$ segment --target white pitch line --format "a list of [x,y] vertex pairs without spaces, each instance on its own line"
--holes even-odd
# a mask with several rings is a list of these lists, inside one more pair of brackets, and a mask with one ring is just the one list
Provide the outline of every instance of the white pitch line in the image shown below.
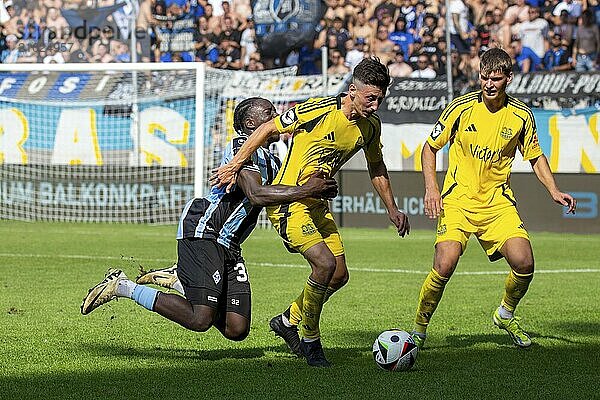
[[[139,262],[139,260],[147,262],[159,262],[172,263],[175,259],[159,258],[145,258],[110,256],[72,255],[32,254],[0,253],[0,257],[18,257],[41,258],[58,258],[71,259],[94,260],[109,260],[130,261]],[[414,274],[421,275],[426,275],[429,271],[402,269],[391,268],[393,269],[362,267],[349,267],[349,271],[361,272],[384,273]],[[572,269],[550,269],[548,270],[540,269],[534,270],[536,274],[586,273],[600,273],[600,269],[588,268],[576,268]],[[285,268],[300,268],[307,269],[309,265],[303,264],[282,264],[258,262],[249,261],[248,264],[264,267]],[[468,276],[479,275],[506,275],[507,269],[502,270],[472,271],[457,271],[453,275],[464,275]]]
[[[348,267],[348,271],[364,272],[387,273],[396,273],[427,275],[429,271],[412,270],[402,269],[393,269],[371,268],[367,267],[357,268]],[[600,269],[567,269],[545,270],[538,270],[534,273],[550,274],[567,273],[600,273]],[[453,274],[455,275],[505,275],[507,272],[507,268],[506,270],[486,271],[458,271]],[[254,265],[270,267],[291,268],[308,268],[308,265],[290,264],[258,263],[249,262],[250,265]]]

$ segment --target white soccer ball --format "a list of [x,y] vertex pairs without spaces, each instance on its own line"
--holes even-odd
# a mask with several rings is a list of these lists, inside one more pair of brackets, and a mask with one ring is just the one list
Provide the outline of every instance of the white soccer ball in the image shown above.
[[395,329],[382,332],[375,341],[373,345],[373,357],[378,366],[385,370],[394,371],[404,371],[408,370],[414,365],[418,350],[417,346],[409,333],[405,331]]

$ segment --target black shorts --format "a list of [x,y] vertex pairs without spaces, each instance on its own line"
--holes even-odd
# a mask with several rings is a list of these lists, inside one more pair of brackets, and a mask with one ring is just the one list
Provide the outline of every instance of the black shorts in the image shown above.
[[250,319],[251,311],[251,294],[249,278],[245,266],[244,259],[223,246],[211,240],[192,238],[178,239],[178,252],[177,271],[179,279],[185,291],[186,298],[194,305],[206,305],[213,308],[217,308],[220,312],[234,312]]

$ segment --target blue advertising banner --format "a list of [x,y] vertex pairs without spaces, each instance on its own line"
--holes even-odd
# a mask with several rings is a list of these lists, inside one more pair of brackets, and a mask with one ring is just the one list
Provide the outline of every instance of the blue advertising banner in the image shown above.
[[[195,133],[193,129],[195,122],[194,99],[183,99],[166,102],[162,101],[141,104],[138,116],[139,131],[133,126],[134,122],[129,115],[107,113],[103,106],[69,108],[38,104],[11,103],[7,108],[6,103],[0,102],[0,130],[4,132],[0,141],[0,163],[23,164],[48,163],[58,165],[130,165],[147,166],[156,165],[178,167],[186,167],[195,142]],[[153,155],[139,158],[138,154]]]
[[[66,73],[54,74],[0,73],[0,163],[26,164],[37,163],[92,165],[111,165],[128,159],[121,154],[115,158],[111,152],[152,155],[137,161],[143,165],[187,166],[187,160],[195,141],[195,103],[192,97],[170,100],[154,100],[148,95],[140,105],[137,128],[128,111],[94,105],[99,98],[113,99],[122,79],[122,73],[110,74],[92,79],[89,73]],[[389,94],[381,108],[383,152],[389,169],[399,171],[421,171],[420,151],[446,101],[444,95],[444,83],[434,80],[428,81],[406,80],[402,82],[394,81]],[[600,109],[592,108],[557,111],[534,109],[540,145],[554,172],[569,173],[600,173]],[[220,101],[235,98],[247,88],[259,88],[263,96],[275,100],[284,93],[288,101],[301,100],[323,89],[317,86],[323,82],[317,77],[300,77],[261,79],[249,76],[232,77],[222,88]],[[205,119],[209,128],[216,118],[216,104],[207,103]],[[329,94],[334,94],[343,89],[344,77],[330,80]],[[517,157],[513,165],[513,172],[530,171],[530,165]],[[363,160],[351,160],[347,169],[365,169]],[[445,167],[444,151],[441,151],[438,166]],[[212,138],[207,130],[205,139]],[[120,104],[128,104],[126,100],[120,100]]]

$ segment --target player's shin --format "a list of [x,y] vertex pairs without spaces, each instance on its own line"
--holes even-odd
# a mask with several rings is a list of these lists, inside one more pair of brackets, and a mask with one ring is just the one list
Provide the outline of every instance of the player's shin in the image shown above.
[[443,277],[433,269],[432,269],[426,278],[422,286],[420,293],[415,322],[415,331],[420,334],[424,335],[425,333],[431,318],[441,299],[445,286],[449,279],[450,278]]
[[304,339],[315,340],[320,338],[319,321],[324,301],[327,286],[316,282],[309,277],[305,285],[304,292],[302,314],[302,335]]
[[334,288],[330,286],[326,290],[324,298],[323,303],[326,303],[329,299],[338,289]]
[[[512,318],[515,309],[527,291],[530,283],[533,278],[533,272],[528,274],[520,274],[511,270],[505,281],[505,292],[501,304],[501,309],[499,310],[502,318]],[[501,314],[507,311],[506,315]]]
[[[302,319],[302,310],[304,295],[304,289],[298,297],[292,303],[282,314],[284,318],[284,324],[291,326],[298,326]],[[323,303],[326,303],[329,299],[338,289],[329,286],[326,291],[324,298]]]

